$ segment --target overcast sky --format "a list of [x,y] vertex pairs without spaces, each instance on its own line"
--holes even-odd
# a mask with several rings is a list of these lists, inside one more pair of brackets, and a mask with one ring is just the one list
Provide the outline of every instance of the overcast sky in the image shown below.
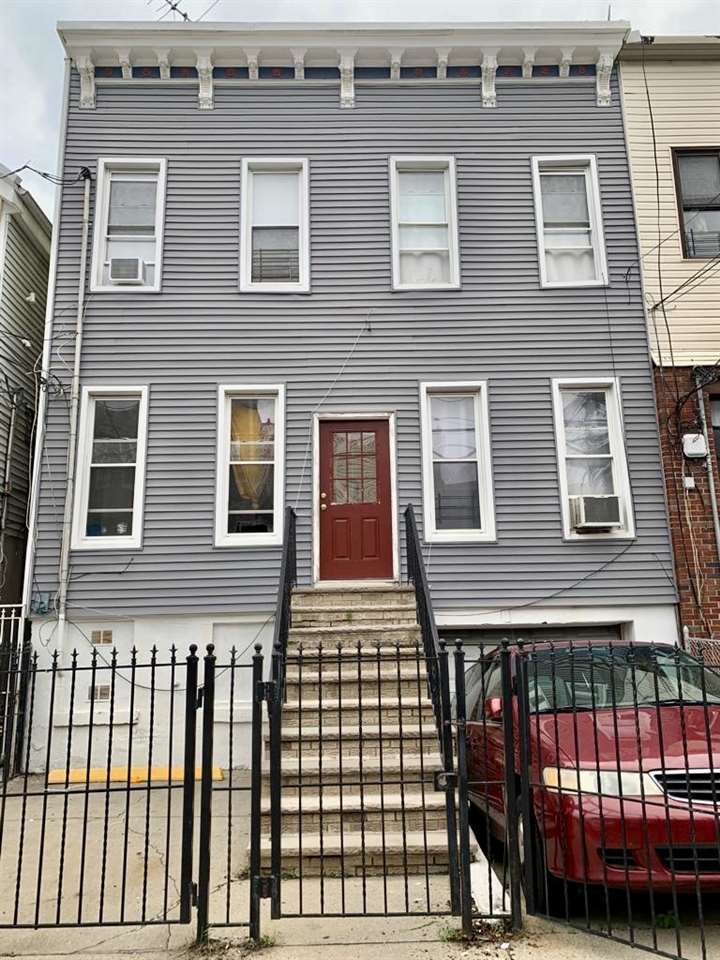
[[[420,21],[455,20],[466,21],[607,19],[609,5],[613,19],[624,19],[645,34],[720,34],[720,0],[614,0],[609,4],[608,0],[443,0],[440,16],[437,0],[216,0],[179,0],[182,7],[192,19],[231,21],[255,20],[311,21]],[[0,89],[0,162],[13,169],[28,161],[41,170],[55,172],[57,142],[63,75],[63,51],[55,30],[57,20],[157,20],[166,9],[164,0],[0,0],[0,61],[3,65],[3,79]],[[23,182],[51,217],[54,188],[30,172],[23,173]]]

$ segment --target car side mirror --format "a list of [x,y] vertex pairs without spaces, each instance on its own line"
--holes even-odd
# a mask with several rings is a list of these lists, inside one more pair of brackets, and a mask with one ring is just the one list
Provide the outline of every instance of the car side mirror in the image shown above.
[[491,697],[485,700],[485,715],[488,719],[498,721],[502,719],[503,709],[503,702],[501,697]]

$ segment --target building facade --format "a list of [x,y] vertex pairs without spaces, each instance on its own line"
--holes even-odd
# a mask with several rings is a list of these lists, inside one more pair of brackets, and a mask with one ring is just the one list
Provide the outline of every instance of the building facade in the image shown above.
[[72,391],[73,343],[78,343],[76,442],[63,398],[45,397],[27,600],[42,649],[88,650],[104,636],[122,651],[209,642],[242,650],[271,635],[285,504],[297,510],[300,584],[405,580],[402,511],[412,503],[418,515],[438,624],[448,632],[583,628],[600,635],[669,642],[677,639],[676,598],[644,308],[620,95],[614,62],[628,25],[480,27],[267,27],[245,34],[234,25],[60,25],[69,59],[61,168],[66,177],[87,167],[92,179],[62,188],[59,198],[54,294],[48,314],[48,343],[63,343],[63,366],[49,347],[46,364]]
[[622,53],[620,71],[640,242],[668,500],[680,601],[680,620],[692,636],[720,637],[720,547],[718,445],[720,426],[720,137],[720,41],[716,38],[633,38]]
[[51,225],[30,194],[22,185],[22,179],[0,164],[0,604],[20,605],[22,597],[31,467],[31,449],[37,396],[40,385],[37,362],[42,352],[43,327],[46,305]]

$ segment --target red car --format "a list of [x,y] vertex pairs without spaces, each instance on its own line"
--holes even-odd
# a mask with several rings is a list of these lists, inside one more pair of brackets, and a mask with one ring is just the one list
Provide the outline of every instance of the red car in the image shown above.
[[[611,645],[538,644],[531,650],[510,649],[515,776],[519,796],[521,787],[519,751],[518,662],[521,655],[526,659],[527,719],[525,733],[529,762],[532,870],[528,870],[538,911],[552,913],[563,907],[569,888],[577,892],[579,883],[623,889],[686,892],[720,890],[720,673],[673,646],[615,644]],[[470,668],[466,676],[467,736],[470,797],[491,837],[503,841],[506,835],[504,800],[504,725],[500,658],[496,651]],[[522,859],[525,845],[521,801],[517,809]]]

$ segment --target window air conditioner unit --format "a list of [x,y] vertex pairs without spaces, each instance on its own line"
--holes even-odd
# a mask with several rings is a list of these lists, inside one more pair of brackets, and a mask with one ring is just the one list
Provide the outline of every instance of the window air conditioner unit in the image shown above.
[[137,257],[133,258],[110,258],[109,279],[112,284],[140,284],[144,283],[144,261],[140,258]]
[[619,496],[570,496],[570,511],[571,527],[579,533],[607,531],[622,526]]

